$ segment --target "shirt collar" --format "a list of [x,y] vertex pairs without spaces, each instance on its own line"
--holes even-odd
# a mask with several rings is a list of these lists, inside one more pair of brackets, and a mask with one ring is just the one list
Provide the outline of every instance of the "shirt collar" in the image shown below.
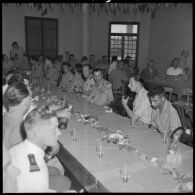
[[28,151],[33,153],[37,154],[43,158],[44,158],[45,154],[44,150],[42,149],[38,146],[33,143],[27,139],[24,140],[24,145],[27,149]]

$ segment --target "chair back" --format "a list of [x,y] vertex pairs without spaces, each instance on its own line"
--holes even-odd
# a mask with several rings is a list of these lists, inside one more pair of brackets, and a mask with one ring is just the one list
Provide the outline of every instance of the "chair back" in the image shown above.
[[171,97],[173,89],[174,88],[168,87],[164,87],[165,93],[169,93],[168,100],[171,101]]
[[191,95],[192,98],[192,88],[186,88],[182,90],[182,95],[187,96],[187,103],[189,103],[189,99]]

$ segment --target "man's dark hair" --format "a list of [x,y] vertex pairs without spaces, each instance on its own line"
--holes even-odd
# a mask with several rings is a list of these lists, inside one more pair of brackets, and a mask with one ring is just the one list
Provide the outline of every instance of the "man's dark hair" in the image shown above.
[[70,56],[74,57],[74,54],[69,54],[69,57],[72,57]]
[[88,59],[88,57],[86,56],[82,56],[82,61],[87,61]]
[[160,96],[164,96],[165,92],[164,88],[161,86],[155,86],[151,88],[150,88],[148,92],[148,97],[153,97],[157,95]]
[[82,66],[83,68],[82,64],[78,63],[79,64],[75,64],[75,67],[76,71],[80,73],[81,75],[82,73]]
[[93,71],[93,73],[97,72],[101,72],[103,74],[102,70],[99,68],[95,68]]
[[19,44],[15,41],[13,42],[12,43],[12,47],[17,44]]
[[33,55],[32,54],[29,58],[29,60],[32,59],[36,61],[38,60],[37,56]]
[[60,61],[63,60],[63,55],[58,55],[57,59]]
[[14,83],[9,86],[6,91],[4,95],[5,100],[8,104],[8,106],[15,106],[21,103],[23,99],[29,96],[29,92],[26,85],[23,83],[21,83],[17,82],[19,83]]
[[64,73],[63,66],[67,66],[69,69],[70,67],[71,66],[69,62],[63,62],[61,66],[61,70],[63,74]]
[[89,68],[90,71],[92,68],[90,64],[83,64],[82,67],[86,67],[85,66]]
[[117,56],[113,55],[115,56],[112,56],[112,61],[117,61]]
[[136,73],[135,73],[131,75],[129,79],[132,78],[136,79],[134,80],[140,82],[143,86],[144,82],[143,78],[141,78],[140,74]]

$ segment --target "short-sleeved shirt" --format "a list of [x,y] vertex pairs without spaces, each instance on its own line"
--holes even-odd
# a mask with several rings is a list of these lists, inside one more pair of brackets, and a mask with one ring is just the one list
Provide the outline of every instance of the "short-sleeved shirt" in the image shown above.
[[174,67],[169,67],[167,70],[166,74],[169,75],[177,76],[178,75],[183,74],[183,69],[179,67],[175,69]]
[[60,84],[60,87],[64,88],[68,88],[70,86],[74,79],[74,75],[69,71],[67,74],[63,74],[62,77]]
[[22,143],[18,144],[10,149],[9,152],[11,156],[13,165],[19,169],[20,173],[17,177],[17,182],[18,192],[48,192],[49,188],[49,177],[48,168],[46,163],[44,159],[45,152],[39,147],[27,139],[22,142]]
[[115,68],[117,69],[112,70],[109,76],[109,78],[113,81],[112,84],[113,85],[113,89],[117,89],[116,90],[120,88],[122,85],[121,81],[123,80],[124,81],[128,81],[128,78],[126,72],[119,70],[121,69]]
[[173,131],[177,128],[181,126],[181,122],[178,114],[176,110],[169,101],[165,99],[165,101],[162,112],[160,113],[159,114],[159,109],[152,109],[152,117],[151,124],[156,127],[161,131]]
[[138,93],[140,94],[137,94],[133,103],[133,111],[136,115],[140,117],[139,120],[143,122],[143,123],[150,124],[151,122],[151,116],[152,110],[150,102],[147,94],[148,92],[145,88],[141,88],[143,89]]

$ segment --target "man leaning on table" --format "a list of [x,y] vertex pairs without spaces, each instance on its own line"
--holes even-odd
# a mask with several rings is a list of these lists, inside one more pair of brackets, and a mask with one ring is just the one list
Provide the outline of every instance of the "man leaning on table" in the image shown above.
[[160,132],[167,131],[173,132],[175,129],[181,126],[181,124],[179,116],[176,110],[172,105],[165,97],[165,93],[164,88],[160,86],[156,86],[156,87],[151,88],[148,93],[149,98],[151,103],[152,109],[153,107],[152,111],[151,128],[154,129],[158,129]]

